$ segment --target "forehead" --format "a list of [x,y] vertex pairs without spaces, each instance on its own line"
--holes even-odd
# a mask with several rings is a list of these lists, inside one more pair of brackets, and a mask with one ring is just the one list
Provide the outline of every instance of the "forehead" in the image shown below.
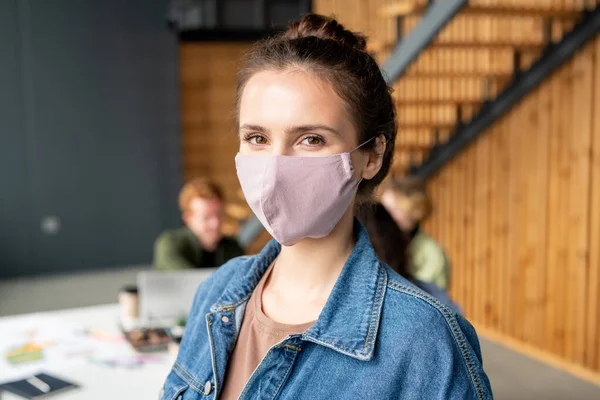
[[216,199],[204,199],[199,197],[195,197],[190,201],[189,206],[190,211],[194,213],[205,213],[218,211],[222,208],[222,204],[220,200]]
[[240,124],[258,124],[268,127],[287,127],[291,125],[316,124],[325,124],[344,130],[350,122],[349,114],[345,104],[334,90],[330,83],[307,71],[262,71],[251,77],[245,87],[240,100]]

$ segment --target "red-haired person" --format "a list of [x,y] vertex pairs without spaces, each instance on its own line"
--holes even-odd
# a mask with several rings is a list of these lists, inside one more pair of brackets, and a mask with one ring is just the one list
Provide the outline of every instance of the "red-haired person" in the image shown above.
[[154,248],[154,266],[159,269],[165,270],[218,267],[230,260],[243,254],[242,250],[235,238],[223,236],[222,229],[224,214],[224,199],[222,191],[216,184],[207,179],[199,178],[186,183],[180,192],[179,204],[185,226],[181,228],[165,232],[156,240]]

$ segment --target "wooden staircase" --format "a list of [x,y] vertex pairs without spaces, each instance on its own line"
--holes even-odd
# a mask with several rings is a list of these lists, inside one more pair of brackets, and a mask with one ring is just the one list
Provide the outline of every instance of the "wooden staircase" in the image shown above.
[[[394,84],[399,126],[396,156],[393,170],[394,174],[403,174],[421,164],[429,155],[433,148],[444,144],[465,124],[477,114],[485,103],[491,101],[511,84],[520,73],[527,70],[553,43],[559,43],[582,17],[585,10],[596,8],[597,1],[507,0],[472,0],[442,29],[434,40]],[[338,1],[323,1],[321,8],[315,7],[317,12],[328,11],[326,7],[339,6],[331,11],[351,29],[366,32],[369,36],[369,49],[384,63],[399,41],[406,37],[419,23],[433,2],[422,0],[371,1],[368,9],[359,3],[350,1],[344,9]],[[361,21],[351,16],[356,14],[368,16]]]

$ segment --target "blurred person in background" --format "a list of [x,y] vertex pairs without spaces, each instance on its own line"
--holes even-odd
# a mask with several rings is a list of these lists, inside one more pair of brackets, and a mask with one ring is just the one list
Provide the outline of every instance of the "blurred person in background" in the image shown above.
[[379,258],[403,277],[408,280],[416,286],[425,291],[458,313],[462,314],[460,307],[450,299],[446,292],[431,282],[425,282],[418,279],[412,274],[409,264],[409,242],[408,238],[402,231],[385,207],[380,202],[375,204],[358,207],[357,213],[357,217],[367,230],[373,246]]
[[222,191],[216,184],[205,178],[198,178],[187,183],[182,189],[179,196],[179,205],[185,226],[175,230],[166,231],[159,236],[155,243],[154,250],[154,266],[159,269],[165,270],[218,267],[233,258],[243,255],[243,251],[235,239],[230,237],[224,237],[222,231],[224,215],[224,199]]
[[428,195],[423,181],[413,177],[407,177],[400,179],[391,179],[386,186],[380,201],[396,222],[408,241],[409,271],[412,276],[419,281],[433,283],[443,290],[448,290],[450,264],[442,246],[420,229],[420,225],[431,215],[432,209],[431,201]]

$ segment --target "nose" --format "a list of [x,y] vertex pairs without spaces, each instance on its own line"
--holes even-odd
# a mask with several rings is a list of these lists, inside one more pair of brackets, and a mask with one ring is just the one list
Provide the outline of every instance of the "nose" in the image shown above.
[[219,216],[213,216],[208,220],[207,225],[209,229],[214,230],[218,229],[221,224],[221,217]]
[[293,155],[294,151],[293,149],[293,145],[289,143],[285,140],[274,140],[271,147],[272,155],[288,156]]

